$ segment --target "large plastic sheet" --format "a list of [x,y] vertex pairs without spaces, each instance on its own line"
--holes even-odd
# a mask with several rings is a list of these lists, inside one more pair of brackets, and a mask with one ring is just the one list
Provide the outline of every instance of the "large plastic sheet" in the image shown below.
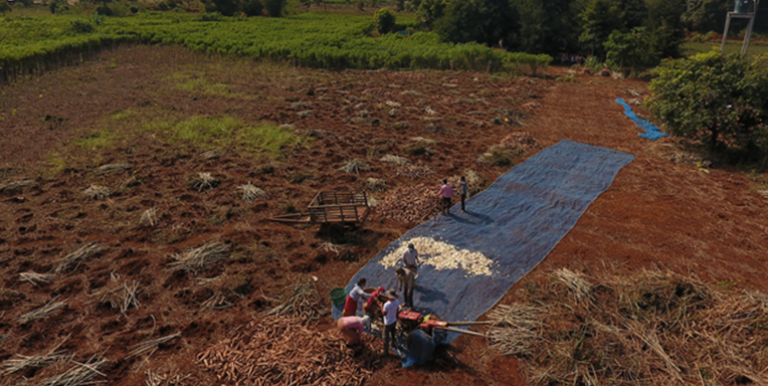
[[[350,291],[359,278],[366,277],[369,286],[396,288],[398,283],[392,261],[396,257],[398,266],[402,265],[399,258],[400,251],[410,242],[432,240],[441,246],[444,254],[420,252],[421,265],[419,269],[414,296],[415,310],[424,313],[433,313],[448,321],[473,321],[492,307],[510,287],[543,260],[555,246],[571,229],[593,200],[610,186],[617,172],[634,158],[631,154],[565,140],[538,153],[500,177],[486,190],[467,200],[467,213],[461,213],[459,204],[453,207],[449,215],[440,215],[412,229],[381,251],[351,279],[346,291]],[[456,250],[475,257],[474,264],[466,263],[454,268],[445,268],[446,256],[457,257]],[[444,343],[452,341],[458,334],[449,333]],[[334,319],[341,316],[341,307],[334,310]]]
[[662,132],[658,127],[647,121],[638,117],[633,111],[630,105],[625,102],[623,98],[620,98],[615,101],[624,107],[625,111],[625,115],[631,119],[637,126],[645,131],[645,133],[637,133],[640,137],[654,141],[658,139],[668,135],[668,134]]

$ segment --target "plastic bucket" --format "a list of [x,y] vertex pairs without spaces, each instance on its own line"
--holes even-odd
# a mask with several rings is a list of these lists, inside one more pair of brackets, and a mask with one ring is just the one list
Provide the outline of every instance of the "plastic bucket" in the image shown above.
[[341,306],[345,304],[346,298],[346,292],[345,288],[336,288],[330,291],[330,296],[332,301],[334,305],[339,306]]

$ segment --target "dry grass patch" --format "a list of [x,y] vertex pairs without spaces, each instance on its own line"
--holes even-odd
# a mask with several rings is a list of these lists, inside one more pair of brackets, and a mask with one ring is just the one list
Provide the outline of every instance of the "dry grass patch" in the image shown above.
[[280,304],[271,310],[266,314],[270,316],[285,315],[299,317],[305,322],[317,320],[329,312],[322,303],[322,297],[318,291],[316,283],[311,280],[304,280],[287,287],[282,292],[280,299],[267,299]]
[[109,164],[103,165],[99,167],[94,170],[94,174],[100,175],[109,174],[117,171],[130,170],[132,167],[132,165],[128,163],[116,163],[114,164]]
[[36,182],[33,180],[22,180],[18,181],[13,181],[8,183],[0,184],[0,193],[7,195],[10,195],[22,193],[25,189],[36,185]]
[[44,379],[38,386],[80,386],[89,385],[106,382],[107,381],[93,381],[98,376],[106,377],[106,374],[100,371],[103,368],[110,362],[101,355],[97,355],[90,358],[84,363],[78,362],[73,359],[69,361],[74,365],[69,369],[61,374]]
[[358,159],[352,159],[345,162],[345,163],[338,169],[347,173],[354,173],[358,174],[362,171],[370,169],[370,165],[366,162],[362,160]]
[[51,273],[45,274],[37,273],[32,271],[20,273],[19,278],[22,281],[26,281],[36,286],[42,283],[47,283],[54,279],[56,275]]
[[401,166],[397,168],[395,172],[397,176],[406,177],[412,179],[418,179],[430,176],[434,174],[434,170],[429,166],[425,164],[407,164]]
[[217,187],[221,184],[221,180],[213,177],[211,173],[200,172],[202,173],[197,173],[191,176],[189,180],[189,184],[191,188],[201,192],[204,190],[208,190],[213,189]]
[[169,264],[172,270],[184,270],[190,272],[196,273],[201,269],[207,265],[216,263],[225,260],[229,257],[229,247],[225,244],[214,241],[192,250],[182,255],[174,254],[176,261]]
[[82,262],[98,255],[107,250],[110,247],[106,244],[98,242],[89,242],[84,245],[74,252],[67,255],[58,261],[58,263],[53,272],[59,273],[69,269],[72,264],[75,264],[75,269]]
[[44,318],[58,311],[63,308],[67,305],[67,301],[58,301],[58,296],[44,305],[29,312],[24,314],[17,319],[20,324],[25,324],[32,321]]
[[410,160],[404,157],[402,157],[395,155],[388,154],[383,156],[379,161],[383,162],[400,166],[403,165],[410,163]]
[[157,225],[158,221],[157,214],[157,208],[153,207],[148,209],[143,212],[139,220],[138,226],[144,226],[146,225],[153,226]]
[[525,302],[508,306],[499,306],[488,315],[495,324],[489,332],[492,346],[504,354],[520,356],[526,363],[524,374],[530,384],[543,385],[601,384],[652,385],[693,384],[697,385],[742,384],[768,385],[768,296],[760,293],[737,292],[704,283],[696,278],[667,273],[646,271],[633,276],[585,275],[563,269],[554,272],[550,280],[527,283],[526,288],[517,292]]
[[92,296],[99,296],[99,303],[108,304],[114,309],[118,309],[123,315],[131,308],[139,308],[140,304],[138,297],[140,281],[119,282],[119,277],[113,274],[109,284],[93,293]]
[[11,359],[6,360],[1,366],[0,374],[5,375],[20,371],[27,368],[41,368],[46,367],[56,362],[69,360],[72,356],[63,351],[57,351],[68,338],[68,337],[45,354],[37,356],[28,356],[20,354],[17,354]]
[[258,199],[268,199],[269,195],[263,190],[254,186],[251,182],[237,187],[237,191],[241,194],[242,199],[247,202],[250,203]]
[[374,192],[382,192],[387,189],[386,180],[381,178],[368,178],[362,181],[363,189]]
[[157,339],[146,341],[133,346],[134,349],[129,352],[128,358],[136,356],[142,355],[149,352],[148,358],[156,351],[160,345],[181,337],[181,333],[177,332]]
[[96,185],[92,185],[82,191],[82,194],[94,200],[102,200],[108,197],[110,194],[109,188],[105,187]]

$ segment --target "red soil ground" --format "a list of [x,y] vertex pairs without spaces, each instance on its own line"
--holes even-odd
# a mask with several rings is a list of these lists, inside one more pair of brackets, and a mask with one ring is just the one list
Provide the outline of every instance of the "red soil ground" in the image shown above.
[[[437,140],[433,153],[409,158],[429,164],[436,172],[427,182],[473,169],[491,181],[507,170],[476,162],[478,156],[509,133],[527,131],[544,147],[565,139],[613,148],[636,156],[543,262],[501,301],[509,304],[523,282],[560,267],[581,271],[612,269],[628,273],[647,268],[662,268],[712,281],[734,280],[736,288],[766,291],[763,216],[767,207],[758,182],[739,171],[721,167],[704,174],[694,166],[673,163],[659,155],[659,144],[642,139],[614,99],[628,96],[628,87],[646,92],[645,82],[577,76],[574,83],[562,83],[540,78],[510,78],[477,73],[318,71],[195,55],[178,48],[123,47],[83,64],[3,87],[0,105],[0,183],[27,178],[35,179],[38,186],[0,200],[0,338],[0,362],[15,354],[40,355],[68,336],[62,348],[84,358],[103,351],[111,363],[105,372],[110,385],[143,385],[147,368],[160,373],[192,374],[201,385],[213,380],[194,365],[194,357],[205,346],[225,337],[231,329],[263,316],[284,286],[315,276],[322,294],[342,285],[378,251],[412,226],[373,217],[365,229],[338,235],[316,227],[297,229],[265,221],[288,203],[303,209],[319,189],[358,189],[360,178],[384,177],[391,188],[415,182],[392,174],[392,168],[370,157],[371,169],[355,176],[337,170],[344,160],[365,157],[375,138],[385,138],[392,154],[416,135]],[[263,174],[257,166],[267,160],[227,154],[211,161],[196,157],[197,150],[170,145],[142,129],[142,122],[195,116],[232,116],[247,122],[262,120],[294,124],[299,132],[315,131],[313,145],[286,154],[274,174]],[[498,356],[479,338],[460,337],[428,367],[401,369],[395,358],[383,358],[369,385],[429,384],[442,385],[525,384],[516,358]],[[227,242],[235,257],[195,275],[174,273],[167,269],[173,255],[212,240]],[[19,280],[21,271],[49,272],[60,258],[87,241],[101,241],[111,246],[106,252],[38,287]],[[109,285],[113,272],[123,280],[139,280],[141,306],[123,315],[100,303],[94,292]],[[76,148],[71,141],[105,128],[129,134],[112,149],[96,152]],[[144,357],[126,358],[131,345],[179,330],[183,338],[161,348],[144,363]],[[22,325],[16,318],[56,296],[69,303],[62,312]],[[233,194],[235,187],[250,181],[269,192],[271,199],[248,205]],[[210,172],[223,180],[217,189],[200,193],[187,187],[187,178],[195,172]],[[228,296],[234,306],[221,310],[201,310],[200,305],[217,290],[236,290],[241,296]],[[192,78],[227,85],[227,93],[183,90],[177,86]],[[0,379],[0,385],[14,385],[23,375],[36,382],[56,372],[49,368],[18,373]],[[107,185],[116,193],[103,201],[91,201],[79,193],[91,184]],[[112,162],[130,162],[133,170],[101,176],[92,174],[93,167]],[[140,214],[149,207],[159,207],[156,227],[137,227]],[[345,244],[344,261],[317,248],[328,241]],[[490,123],[495,117],[526,115],[523,127]],[[290,103],[305,101],[315,114],[299,119]],[[316,178],[293,184],[287,177],[294,171],[312,172]],[[221,288],[195,282],[197,278],[223,277]],[[115,188],[132,174],[141,184],[121,191]],[[387,99],[403,104],[395,118],[388,116]],[[62,172],[53,172],[45,160],[66,160]],[[440,121],[422,121],[427,106],[437,111]],[[367,109],[371,117],[354,121],[355,111]],[[393,128],[394,121],[410,122],[407,131]],[[324,319],[316,328],[325,330],[333,325]],[[131,109],[127,119],[114,114]],[[405,90],[418,91],[419,95],[402,95]]]

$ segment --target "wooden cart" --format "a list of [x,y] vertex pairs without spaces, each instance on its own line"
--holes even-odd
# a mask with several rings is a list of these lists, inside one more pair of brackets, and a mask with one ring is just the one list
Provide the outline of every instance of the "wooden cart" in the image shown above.
[[284,215],[271,217],[270,221],[292,224],[322,224],[331,223],[363,225],[369,215],[370,211],[366,192],[346,191],[324,191],[317,194],[309,206],[307,213],[303,213]]

